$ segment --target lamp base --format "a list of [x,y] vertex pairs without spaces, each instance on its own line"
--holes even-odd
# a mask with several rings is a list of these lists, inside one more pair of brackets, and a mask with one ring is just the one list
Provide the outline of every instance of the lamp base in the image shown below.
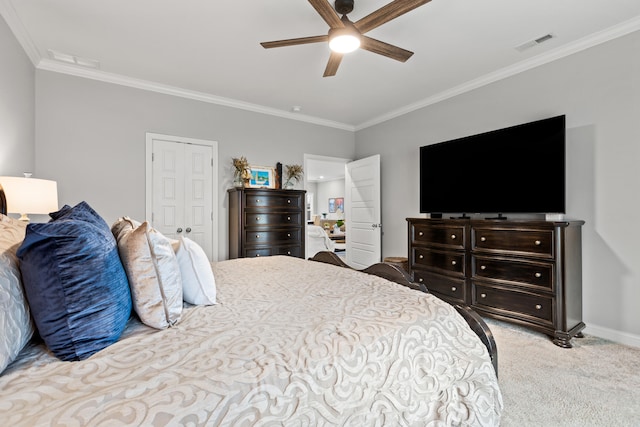
[[28,214],[22,213],[19,219],[21,221],[28,222],[26,223],[30,222],[30,218],[26,215]]

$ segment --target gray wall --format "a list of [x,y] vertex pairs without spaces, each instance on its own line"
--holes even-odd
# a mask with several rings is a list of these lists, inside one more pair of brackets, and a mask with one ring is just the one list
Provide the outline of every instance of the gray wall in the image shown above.
[[[0,68],[0,175],[21,176],[23,172],[34,172],[34,148],[35,136],[34,132],[35,108],[35,70],[28,57],[1,16],[0,17],[0,58],[2,58]],[[45,179],[50,177],[37,174],[33,176]]]
[[356,159],[381,153],[383,216],[383,256],[407,255],[407,228],[405,218],[419,216],[419,163],[418,150],[420,146],[561,114],[567,115],[567,216],[587,221],[583,231],[583,296],[584,318],[589,332],[640,345],[640,228],[636,224],[640,205],[640,58],[640,32],[609,42],[470,92],[357,132],[356,137]]
[[226,259],[228,252],[227,215],[227,191],[232,181],[231,158],[244,154],[252,164],[268,166],[280,161],[284,164],[303,164],[303,154],[335,155],[348,158],[354,155],[354,133],[350,132],[212,104],[46,71],[38,70],[36,74],[36,168],[38,172],[55,178],[58,182],[60,204],[75,204],[85,199],[110,223],[122,215],[145,219],[145,132],[151,132],[193,138],[218,141],[219,223],[217,238],[219,259]]

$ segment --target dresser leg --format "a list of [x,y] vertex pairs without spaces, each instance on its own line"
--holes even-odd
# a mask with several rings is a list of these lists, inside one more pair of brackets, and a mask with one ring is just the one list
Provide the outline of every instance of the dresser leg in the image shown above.
[[559,333],[557,331],[553,339],[553,343],[560,347],[565,348],[571,348],[573,347],[571,343],[571,336],[565,333]]

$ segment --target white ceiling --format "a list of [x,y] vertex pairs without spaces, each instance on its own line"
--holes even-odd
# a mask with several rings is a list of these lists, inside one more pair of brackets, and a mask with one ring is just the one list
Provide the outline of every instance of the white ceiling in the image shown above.
[[[416,52],[405,64],[365,51],[357,51],[345,56],[335,77],[321,77],[329,55],[328,46],[323,43],[264,50],[258,42],[326,34],[327,25],[306,0],[249,1],[181,0],[0,0],[0,12],[37,68],[69,73],[292,118],[352,130],[356,130],[602,42],[640,29],[640,0],[435,0],[373,30],[366,35]],[[99,70],[67,64],[50,59],[48,49],[100,62]],[[391,0],[357,0],[349,19],[356,21]],[[549,33],[556,37],[521,53],[514,48],[518,45]],[[302,106],[299,113],[292,113],[292,106]]]

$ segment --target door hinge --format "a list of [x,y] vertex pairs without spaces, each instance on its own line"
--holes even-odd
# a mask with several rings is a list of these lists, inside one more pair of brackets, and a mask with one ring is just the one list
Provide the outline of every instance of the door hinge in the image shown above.
[[152,153],[152,157],[151,155],[152,159],[150,160],[154,161],[155,159],[155,153]]
[[153,224],[154,220],[154,214],[152,211],[151,216],[151,221]]
[[213,160],[211,157],[210,161],[212,168],[213,166]]

